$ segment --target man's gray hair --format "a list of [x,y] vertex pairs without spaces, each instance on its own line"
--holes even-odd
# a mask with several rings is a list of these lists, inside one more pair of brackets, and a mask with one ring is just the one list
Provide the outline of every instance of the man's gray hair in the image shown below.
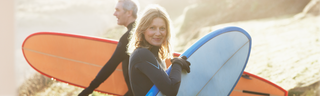
[[118,2],[123,2],[123,9],[126,11],[132,10],[132,14],[134,18],[137,18],[138,11],[139,9],[139,5],[137,1],[135,0],[118,0]]

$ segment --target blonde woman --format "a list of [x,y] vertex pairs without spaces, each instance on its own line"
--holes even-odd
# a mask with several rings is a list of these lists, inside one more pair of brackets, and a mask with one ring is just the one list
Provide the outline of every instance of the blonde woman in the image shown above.
[[188,72],[190,72],[190,63],[184,59],[180,58],[173,58],[172,61],[173,65],[172,66],[171,72],[168,77],[165,71],[166,67],[164,62],[163,62],[166,58],[170,58],[172,54],[171,51],[170,40],[171,36],[170,25],[170,21],[169,17],[166,12],[163,8],[157,5],[149,6],[139,20],[136,28],[131,35],[131,39],[128,45],[128,53],[130,54],[129,63],[129,77],[131,85],[131,90],[135,96],[141,96],[146,95],[149,89],[154,85],[158,86],[157,87],[163,94],[171,96],[172,95],[176,95],[180,86],[181,74],[182,69],[184,69]]

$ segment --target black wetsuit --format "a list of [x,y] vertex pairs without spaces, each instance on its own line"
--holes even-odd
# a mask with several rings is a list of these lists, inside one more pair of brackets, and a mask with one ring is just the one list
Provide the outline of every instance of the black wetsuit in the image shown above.
[[172,67],[170,75],[168,76],[164,70],[162,69],[157,61],[159,48],[157,47],[153,47],[150,52],[148,49],[144,48],[137,48],[131,55],[129,61],[129,74],[131,86],[134,95],[137,96],[143,96],[147,94],[151,87],[155,84],[159,90],[163,93],[168,96],[175,96],[177,93],[180,86],[181,76],[181,69],[182,71],[180,64],[173,64]]
[[133,96],[130,85],[128,74],[128,65],[129,55],[126,53],[127,49],[128,39],[130,32],[134,25],[134,21],[127,26],[128,31],[120,38],[119,43],[118,43],[115,51],[112,56],[109,60],[102,68],[99,72],[97,76],[95,78],[90,84],[83,92],[88,93],[92,93],[94,89],[95,89],[109,77],[115,70],[118,65],[122,62],[122,69],[125,80],[128,87],[128,92],[124,95],[127,96]]

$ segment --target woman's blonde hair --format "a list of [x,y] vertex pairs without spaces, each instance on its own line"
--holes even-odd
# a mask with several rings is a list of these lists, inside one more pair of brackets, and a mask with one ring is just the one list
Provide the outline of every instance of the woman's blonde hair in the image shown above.
[[140,47],[149,49],[150,50],[152,46],[146,41],[144,37],[144,33],[146,30],[151,24],[154,18],[161,18],[165,21],[166,27],[166,35],[165,40],[162,44],[159,49],[159,59],[163,60],[167,58],[171,58],[172,57],[172,53],[171,50],[172,50],[170,42],[171,38],[171,22],[169,17],[165,10],[161,6],[157,5],[151,5],[147,7],[142,16],[138,20],[136,28],[131,31],[130,42],[129,40],[128,47],[128,54],[131,54],[135,49]]

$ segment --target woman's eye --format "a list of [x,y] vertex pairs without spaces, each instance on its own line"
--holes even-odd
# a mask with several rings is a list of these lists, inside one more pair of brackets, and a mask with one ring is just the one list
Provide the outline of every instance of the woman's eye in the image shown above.
[[150,29],[154,29],[154,27],[150,27]]
[[160,30],[163,31],[166,29],[162,27],[161,26]]

